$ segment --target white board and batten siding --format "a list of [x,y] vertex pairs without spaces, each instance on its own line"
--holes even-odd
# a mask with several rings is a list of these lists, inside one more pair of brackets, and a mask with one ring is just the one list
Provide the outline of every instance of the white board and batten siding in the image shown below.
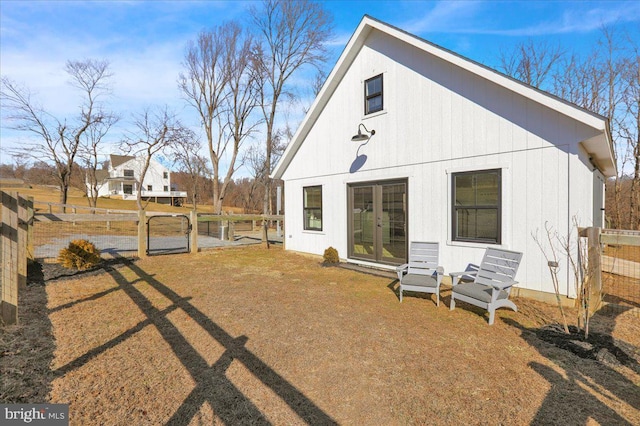
[[[537,231],[540,238],[546,239],[545,222],[564,236],[570,230],[573,215],[584,225],[590,226],[594,218],[594,167],[580,142],[598,135],[598,130],[542,103],[516,92],[377,29],[380,22],[376,21],[365,37],[358,32],[362,45],[356,53],[347,51],[330,77],[328,82],[299,130],[275,173],[285,181],[286,249],[321,255],[327,247],[334,246],[344,259],[348,249],[347,185],[351,183],[399,179],[407,179],[408,228],[407,241],[440,241],[440,260],[446,271],[464,270],[468,262],[480,262],[487,244],[451,242],[451,173],[476,170],[502,169],[502,248],[524,252],[517,278],[523,288],[546,292],[554,292],[546,262],[532,235]],[[323,231],[303,231],[303,187],[322,185]],[[384,110],[367,116],[363,112],[363,81],[379,74],[383,74]],[[377,133],[365,144],[350,141],[361,123]],[[568,264],[564,264],[563,293],[574,297]],[[366,161],[355,173],[349,170],[358,155],[366,155]]]

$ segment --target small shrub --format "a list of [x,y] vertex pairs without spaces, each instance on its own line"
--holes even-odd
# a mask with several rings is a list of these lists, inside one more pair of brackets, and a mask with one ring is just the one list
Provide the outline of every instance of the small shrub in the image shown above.
[[323,255],[324,263],[325,264],[337,264],[340,262],[338,252],[335,248],[331,247],[330,247],[325,250]]
[[80,239],[82,240],[75,240],[70,242],[68,247],[61,250],[58,257],[59,262],[66,268],[73,268],[83,270],[90,268],[97,265],[101,262],[100,251],[96,248],[94,244],[86,240]]

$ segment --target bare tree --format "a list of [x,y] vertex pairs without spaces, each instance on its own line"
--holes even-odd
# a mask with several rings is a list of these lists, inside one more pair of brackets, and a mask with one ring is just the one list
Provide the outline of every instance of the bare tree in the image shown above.
[[[185,73],[180,75],[179,86],[188,101],[197,111],[204,129],[213,171],[213,197],[214,211],[220,214],[225,191],[238,167],[236,163],[241,145],[254,129],[256,124],[250,124],[252,110],[257,106],[255,82],[255,75],[251,66],[251,38],[246,35],[237,23],[229,22],[211,31],[201,32],[195,42],[189,43],[184,61]],[[226,172],[222,168],[222,162],[228,158]]]
[[257,75],[251,59],[251,49],[253,42],[251,37],[243,37],[239,27],[233,26],[229,34],[228,47],[229,78],[227,88],[229,95],[225,99],[226,120],[225,124],[228,137],[232,146],[230,163],[223,183],[220,188],[220,211],[222,207],[222,200],[236,170],[241,166],[242,162],[236,167],[236,162],[241,145],[255,130],[262,120],[252,118],[253,111],[258,105]]
[[564,53],[563,49],[558,45],[554,46],[544,42],[536,44],[533,40],[529,39],[528,41],[517,44],[511,52],[500,52],[500,68],[507,74],[521,81],[537,88],[543,87],[548,77],[550,77],[559,60],[563,57]]
[[67,61],[65,70],[70,77],[70,82],[72,86],[82,92],[83,100],[78,116],[71,120],[57,118],[37,104],[28,89],[20,86],[8,78],[3,76],[1,83],[0,99],[9,112],[7,119],[11,124],[9,128],[34,134],[39,140],[27,144],[13,150],[17,153],[22,153],[35,159],[51,162],[55,166],[57,182],[60,189],[60,202],[66,204],[72,173],[83,136],[92,126],[103,121],[106,115],[99,101],[100,97],[110,92],[109,80],[111,75],[108,61],[87,59],[80,61]]
[[563,58],[557,70],[554,72],[552,89],[553,93],[566,100],[591,111],[600,111],[604,108],[606,82],[607,78],[605,70],[601,67],[598,52],[594,50],[586,59],[582,60],[578,55],[574,54]]
[[624,112],[616,122],[621,138],[626,142],[627,150],[630,154],[633,169],[632,174],[630,194],[630,203],[629,226],[632,229],[640,229],[640,46],[632,41],[632,54],[625,62],[623,69],[622,78],[624,82],[624,91],[622,95],[622,106]]
[[207,165],[207,159],[199,153],[202,147],[200,142],[194,136],[190,138],[183,138],[176,143],[173,150],[174,161],[177,166],[179,171],[183,172],[187,176],[189,184],[191,198],[194,211],[198,203],[202,197],[203,184],[206,178],[212,174]]
[[79,155],[83,163],[85,171],[85,191],[88,186],[88,202],[90,207],[96,207],[98,195],[98,179],[97,172],[98,168],[101,164],[100,159],[100,149],[103,139],[107,134],[111,128],[120,118],[112,114],[105,114],[102,120],[93,124],[83,136],[83,141],[80,148]]
[[557,304],[561,314],[563,323],[563,327],[566,334],[570,333],[565,313],[562,305],[558,275],[560,265],[556,247],[555,246],[558,235],[546,221],[545,224],[546,238],[548,242],[550,253],[547,250],[545,246],[545,242],[538,237],[537,231],[531,235],[540,249],[544,256],[551,275]]
[[191,133],[165,108],[153,110],[147,109],[138,115],[134,115],[134,123],[135,130],[129,133],[122,142],[123,151],[143,159],[143,162],[139,171],[139,180],[137,183],[137,205],[138,209],[142,209],[142,185],[147,172],[151,163],[151,159],[159,153],[169,149],[185,139],[191,137]]
[[260,34],[261,40],[254,50],[255,64],[259,73],[260,101],[266,129],[265,142],[265,177],[264,213],[271,213],[269,174],[272,168],[274,147],[277,139],[276,121],[280,99],[284,95],[293,95],[287,84],[291,76],[298,70],[307,65],[318,68],[326,61],[326,50],[324,45],[331,35],[331,18],[320,3],[306,0],[295,1],[277,0],[264,0],[260,7],[252,8],[250,12],[254,26]]

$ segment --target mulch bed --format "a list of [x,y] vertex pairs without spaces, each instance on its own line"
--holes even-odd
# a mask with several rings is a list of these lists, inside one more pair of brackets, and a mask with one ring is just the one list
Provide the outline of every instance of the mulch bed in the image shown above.
[[27,286],[40,285],[44,285],[49,282],[63,280],[76,279],[103,274],[136,260],[133,259],[119,257],[120,258],[104,259],[99,265],[83,270],[72,269],[64,267],[60,263],[40,262],[32,262],[28,263]]

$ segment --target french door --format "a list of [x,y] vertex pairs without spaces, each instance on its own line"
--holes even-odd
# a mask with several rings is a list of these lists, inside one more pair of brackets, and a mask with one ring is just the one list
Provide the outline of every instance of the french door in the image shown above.
[[378,263],[401,264],[406,262],[407,244],[407,180],[395,180],[393,181],[382,181],[352,184],[348,186],[348,205],[349,257],[353,259],[361,259]]

